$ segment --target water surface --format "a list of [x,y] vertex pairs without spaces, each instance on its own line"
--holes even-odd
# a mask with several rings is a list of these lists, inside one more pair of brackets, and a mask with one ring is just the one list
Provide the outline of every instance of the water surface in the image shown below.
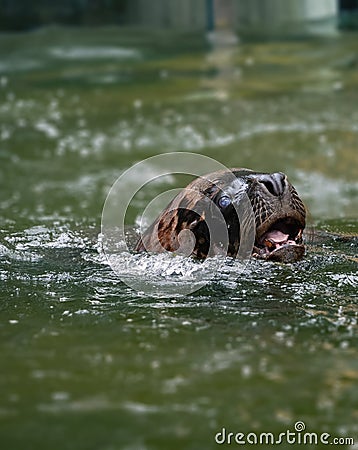
[[[358,409],[357,308],[358,77],[356,35],[345,35],[327,39],[263,43],[206,42],[204,37],[161,33],[141,33],[108,28],[100,30],[49,28],[30,33],[0,36],[0,334],[0,440],[2,448],[23,449],[181,449],[216,448],[214,437],[223,427],[234,432],[268,431],[279,433],[303,420],[308,431],[357,438]],[[141,295],[120,282],[98,250],[97,240],[103,203],[111,184],[131,165],[147,157],[170,151],[189,151],[210,156],[227,165],[265,171],[285,171],[308,206],[316,238],[309,241],[306,259],[290,266],[249,260],[244,266],[238,261],[226,261],[217,274],[215,262],[208,262],[208,273],[215,278],[199,291],[187,296]],[[180,187],[180,179],[174,175],[161,181],[138,197],[127,215],[133,225],[151,197],[163,189]],[[168,276],[163,282],[177,282]]]

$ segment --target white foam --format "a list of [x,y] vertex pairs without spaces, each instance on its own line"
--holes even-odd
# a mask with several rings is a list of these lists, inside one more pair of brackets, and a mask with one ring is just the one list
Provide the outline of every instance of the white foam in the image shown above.
[[138,59],[141,57],[141,53],[135,49],[121,47],[97,46],[75,46],[67,47],[61,46],[63,47],[54,47],[49,50],[50,55],[56,58],[61,59],[76,60],[99,59]]

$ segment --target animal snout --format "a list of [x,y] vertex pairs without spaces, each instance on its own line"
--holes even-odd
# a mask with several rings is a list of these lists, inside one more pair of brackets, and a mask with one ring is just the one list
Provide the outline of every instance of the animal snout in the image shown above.
[[275,172],[277,173],[259,175],[257,181],[263,185],[264,185],[267,190],[274,196],[278,197],[283,195],[287,187],[287,178],[285,174],[281,172]]

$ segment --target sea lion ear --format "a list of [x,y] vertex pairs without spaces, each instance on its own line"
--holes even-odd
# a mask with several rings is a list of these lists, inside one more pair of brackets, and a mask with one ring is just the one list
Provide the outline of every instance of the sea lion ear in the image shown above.
[[188,227],[191,231],[192,230],[196,227],[199,222],[199,220],[198,219],[194,219],[189,225]]
[[191,230],[193,230],[199,223],[203,221],[205,222],[205,211],[203,211],[203,212],[200,216],[193,219],[194,220],[190,222],[188,228]]

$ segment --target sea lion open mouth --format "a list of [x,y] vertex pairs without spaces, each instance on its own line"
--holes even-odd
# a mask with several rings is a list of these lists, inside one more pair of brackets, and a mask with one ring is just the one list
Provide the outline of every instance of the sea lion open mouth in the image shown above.
[[[164,252],[162,251],[176,252],[186,240],[190,240],[187,254],[202,259],[220,254],[237,257],[241,243],[240,238],[244,239],[247,234],[242,222],[246,215],[253,217],[251,230],[255,237],[252,247],[252,256],[262,259],[290,263],[302,258],[305,251],[302,236],[305,225],[306,209],[295,189],[282,172],[269,174],[252,171],[248,169],[230,169],[212,173],[196,179],[178,194],[140,238],[135,247],[135,251]],[[246,197],[249,206],[239,218],[238,210]]]
[[295,220],[290,217],[277,220],[266,232],[262,233],[255,241],[255,245],[253,251],[253,256],[259,258],[274,261],[280,261],[291,262],[302,258],[305,251],[302,235],[304,226],[296,220]]

